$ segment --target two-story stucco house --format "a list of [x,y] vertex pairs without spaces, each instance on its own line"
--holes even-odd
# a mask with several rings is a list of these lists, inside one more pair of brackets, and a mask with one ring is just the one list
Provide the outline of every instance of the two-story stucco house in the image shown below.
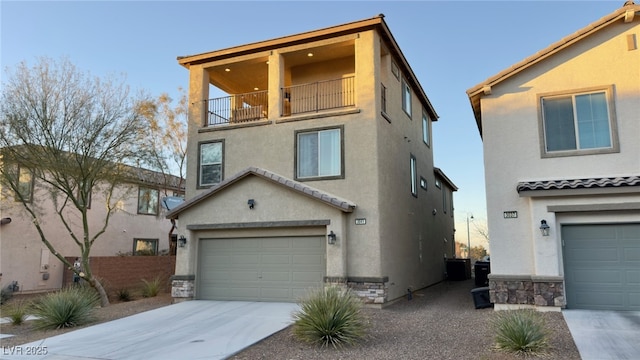
[[467,91],[483,141],[491,257],[490,293],[497,310],[527,306],[543,309],[576,308],[590,309],[640,310],[640,48],[640,6],[630,3],[475,86]]
[[[155,255],[170,248],[169,234],[173,226],[164,216],[167,212],[161,204],[163,197],[184,194],[184,189],[179,178],[139,168],[132,169],[133,176],[130,182],[118,186],[113,194],[112,201],[116,207],[109,220],[109,224],[91,248],[90,256],[115,256],[120,253],[131,253],[135,255]],[[1,195],[0,204],[0,285],[2,289],[8,286],[21,293],[40,292],[60,289],[63,285],[64,264],[56,258],[42,241],[30,215],[24,209],[22,203],[16,201],[16,195],[10,188],[0,188]],[[38,214],[38,220],[46,236],[57,252],[67,257],[81,256],[80,249],[74,242],[65,226],[58,215],[50,191],[41,187],[38,180],[29,169],[15,166],[20,178],[19,187],[22,196]],[[88,225],[94,234],[104,226],[107,209],[105,195],[101,190],[94,189],[88,204]],[[82,234],[82,217],[73,209],[64,212],[69,227],[77,234]]]
[[[442,281],[445,276],[445,259],[454,256],[453,193],[457,188],[433,162],[432,123],[439,118],[381,15],[375,18],[191,56],[178,57],[178,63],[189,70],[190,82],[189,144],[186,201],[167,215],[179,219],[179,232],[187,243],[178,249],[172,295],[177,299],[211,299],[274,301],[297,301],[310,288],[334,284],[350,287],[369,303],[384,304],[417,289]],[[210,91],[217,88],[229,96],[211,99]]]

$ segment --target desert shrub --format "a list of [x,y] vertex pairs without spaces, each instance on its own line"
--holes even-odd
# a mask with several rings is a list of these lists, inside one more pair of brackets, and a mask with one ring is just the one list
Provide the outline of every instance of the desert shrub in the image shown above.
[[16,325],[21,325],[26,319],[29,314],[30,308],[30,303],[26,301],[16,301],[9,305],[3,312],[3,316],[8,317],[11,324]]
[[543,353],[548,346],[548,333],[544,319],[541,314],[533,310],[511,310],[509,311],[500,311],[495,314],[492,320],[492,325],[495,332],[495,337],[496,347],[501,350],[518,353],[530,354]]
[[48,294],[39,299],[33,306],[33,314],[39,318],[34,320],[34,324],[37,329],[55,329],[78,326],[92,322],[95,318],[94,313],[95,308],[100,304],[100,298],[97,292],[92,288],[88,286],[73,286],[61,290],[57,292]]
[[153,297],[157,296],[162,288],[162,282],[159,276],[157,276],[157,277],[150,281],[145,280],[147,279],[142,279],[143,284],[142,289],[142,296],[146,298],[149,297]]
[[120,301],[127,302],[133,300],[133,296],[131,292],[128,288],[123,288],[116,290],[116,295],[118,300]]
[[300,310],[293,314],[294,321],[293,330],[294,336],[301,341],[325,347],[330,345],[334,347],[341,347],[345,345],[353,345],[365,336],[367,331],[367,322],[362,311],[362,303],[360,299],[348,290],[342,290],[336,287],[323,288],[311,290],[307,297],[300,302]]

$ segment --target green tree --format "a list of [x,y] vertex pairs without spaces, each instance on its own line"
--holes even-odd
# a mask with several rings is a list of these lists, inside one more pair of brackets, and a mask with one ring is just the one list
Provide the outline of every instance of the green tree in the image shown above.
[[[24,61],[12,69],[8,69],[0,98],[0,143],[2,162],[0,169],[0,181],[6,197],[9,192],[31,219],[43,243],[66,267],[70,268],[97,290],[103,307],[110,304],[102,283],[92,273],[89,258],[92,246],[107,229],[110,219],[122,197],[115,190],[133,177],[131,165],[140,166],[151,162],[153,155],[152,143],[149,139],[149,124],[140,113],[141,106],[147,99],[141,94],[133,96],[121,77],[95,77],[80,71],[67,59],[54,60],[42,57],[31,67]],[[53,246],[42,223],[43,208],[39,204],[46,198],[52,202],[61,225],[67,230],[68,238],[55,241],[71,241],[77,245],[81,253],[82,271],[76,270]],[[96,226],[89,223],[87,210],[91,194],[95,197],[102,196],[107,210],[104,217]],[[37,187],[25,192],[24,176],[32,176]],[[39,199],[31,202],[31,197]]]

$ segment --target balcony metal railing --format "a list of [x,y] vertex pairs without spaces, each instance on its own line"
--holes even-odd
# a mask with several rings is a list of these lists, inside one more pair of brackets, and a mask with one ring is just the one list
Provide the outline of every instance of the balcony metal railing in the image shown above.
[[323,81],[307,84],[291,86],[282,88],[282,102],[283,100],[282,113],[283,117],[301,113],[316,112],[323,110],[354,106],[355,104],[355,77],[352,77]]
[[268,111],[268,91],[258,91],[249,93],[239,94],[213,99],[205,100],[208,113],[207,122],[207,126],[213,126],[223,124],[229,124],[255,121],[267,117]]

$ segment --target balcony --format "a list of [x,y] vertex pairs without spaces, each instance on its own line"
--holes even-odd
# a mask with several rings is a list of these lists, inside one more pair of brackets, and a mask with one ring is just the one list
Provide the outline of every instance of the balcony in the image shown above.
[[[280,97],[281,105],[281,116],[285,117],[294,115],[355,106],[355,77],[349,77],[286,87],[281,89]],[[227,124],[235,124],[252,122],[268,118],[269,98],[267,90],[248,93],[239,94],[213,99],[205,100],[208,116],[206,126],[213,126]]]
[[213,126],[225,124],[230,124],[250,122],[259,120],[267,117],[268,111],[268,91],[259,91],[250,93],[238,94],[225,97],[206,100],[208,112],[207,126]]

